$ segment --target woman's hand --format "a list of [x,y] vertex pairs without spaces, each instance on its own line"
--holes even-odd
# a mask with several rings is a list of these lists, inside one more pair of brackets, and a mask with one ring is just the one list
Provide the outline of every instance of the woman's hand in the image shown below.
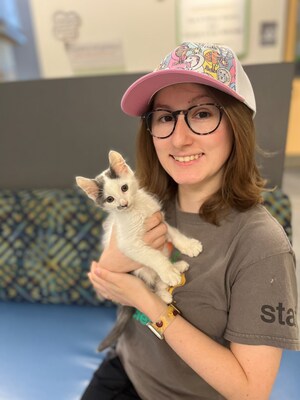
[[99,268],[98,263],[92,262],[91,270],[88,276],[93,286],[97,293],[102,295],[105,298],[113,301],[123,305],[129,305],[134,306],[135,301],[138,293],[146,289],[145,284],[138,278],[131,274],[114,272],[108,270],[104,268]]
[[146,232],[143,239],[146,244],[152,248],[162,250],[167,241],[167,227],[164,221],[163,216],[161,212],[157,212],[147,219],[145,223]]
[[113,272],[103,268],[101,270],[98,266],[98,263],[92,262],[91,271],[88,276],[97,294],[105,298],[120,304],[135,307],[147,315],[150,319],[154,319],[162,313],[166,306],[162,300],[150,290],[142,280],[131,274]]

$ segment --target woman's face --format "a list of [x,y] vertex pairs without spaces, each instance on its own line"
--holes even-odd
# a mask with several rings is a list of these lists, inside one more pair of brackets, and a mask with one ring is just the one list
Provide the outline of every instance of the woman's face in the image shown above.
[[[180,190],[187,186],[190,188],[203,191],[208,195],[213,193],[220,188],[224,166],[231,152],[233,141],[233,135],[231,127],[224,111],[219,127],[212,134],[204,135],[198,135],[192,132],[185,122],[183,115],[178,115],[176,127],[172,135],[165,139],[160,139],[153,137],[153,141],[158,158],[162,166],[178,185]],[[171,110],[169,111],[185,110],[195,105],[206,103],[217,103],[216,99],[212,97],[208,89],[203,85],[186,83],[174,85],[164,88],[157,93],[154,99],[153,109],[161,108]]]

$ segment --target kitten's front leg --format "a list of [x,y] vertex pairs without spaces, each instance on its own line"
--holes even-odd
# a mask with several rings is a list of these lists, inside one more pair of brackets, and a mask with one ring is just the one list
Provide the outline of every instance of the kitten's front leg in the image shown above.
[[174,286],[178,284],[181,280],[181,276],[179,270],[170,261],[167,257],[163,255],[160,251],[147,246],[141,241],[133,243],[130,247],[127,246],[122,249],[122,245],[120,248],[127,256],[131,258],[135,261],[141,263],[141,264],[150,268],[158,274],[161,280],[170,286]]
[[169,287],[168,285],[161,280],[160,279],[155,271],[148,267],[141,267],[140,269],[133,271],[133,274],[143,280],[150,288],[152,287],[155,294],[157,294],[165,303],[170,304],[172,301],[172,296],[170,292],[168,291]]
[[167,304],[168,304],[172,303],[173,299],[172,295],[168,290],[169,286],[160,280],[158,281],[157,282],[155,288],[155,293]]
[[181,253],[189,256],[190,257],[195,257],[199,255],[202,251],[202,246],[201,242],[196,239],[190,238],[179,232],[179,230],[173,227],[168,224],[166,224],[168,229],[168,234],[173,244]]

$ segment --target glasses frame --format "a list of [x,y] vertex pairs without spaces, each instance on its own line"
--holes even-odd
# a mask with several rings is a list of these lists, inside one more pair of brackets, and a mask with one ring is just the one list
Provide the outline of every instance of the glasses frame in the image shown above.
[[[181,110],[171,111],[167,109],[159,108],[146,112],[145,114],[140,117],[145,120],[146,128],[149,133],[154,137],[158,139],[166,139],[170,137],[173,133],[175,130],[177,123],[178,119],[178,115],[184,115],[184,119],[187,125],[192,132],[197,135],[203,136],[208,135],[212,133],[217,130],[220,125],[222,119],[224,108],[220,105],[216,103],[201,103],[184,110]],[[220,115],[218,123],[216,127],[212,130],[206,133],[200,133],[193,130],[190,125],[187,117],[190,110],[200,106],[205,106],[207,105],[214,106],[218,108],[220,113]],[[165,111],[171,114],[175,120],[173,129],[170,134],[166,136],[160,137],[162,136],[155,136],[151,131],[150,127],[148,123],[148,118],[154,111]]]

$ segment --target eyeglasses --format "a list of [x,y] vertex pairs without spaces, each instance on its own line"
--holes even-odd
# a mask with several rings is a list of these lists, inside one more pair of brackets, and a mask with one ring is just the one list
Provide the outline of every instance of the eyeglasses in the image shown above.
[[223,110],[222,106],[212,103],[207,103],[205,104],[195,105],[185,110],[170,111],[170,110],[159,108],[148,112],[141,117],[146,120],[145,121],[147,129],[151,135],[157,138],[162,139],[168,138],[174,132],[178,119],[178,115],[183,115],[186,123],[192,132],[198,135],[207,135],[213,133],[219,126],[222,120]]

